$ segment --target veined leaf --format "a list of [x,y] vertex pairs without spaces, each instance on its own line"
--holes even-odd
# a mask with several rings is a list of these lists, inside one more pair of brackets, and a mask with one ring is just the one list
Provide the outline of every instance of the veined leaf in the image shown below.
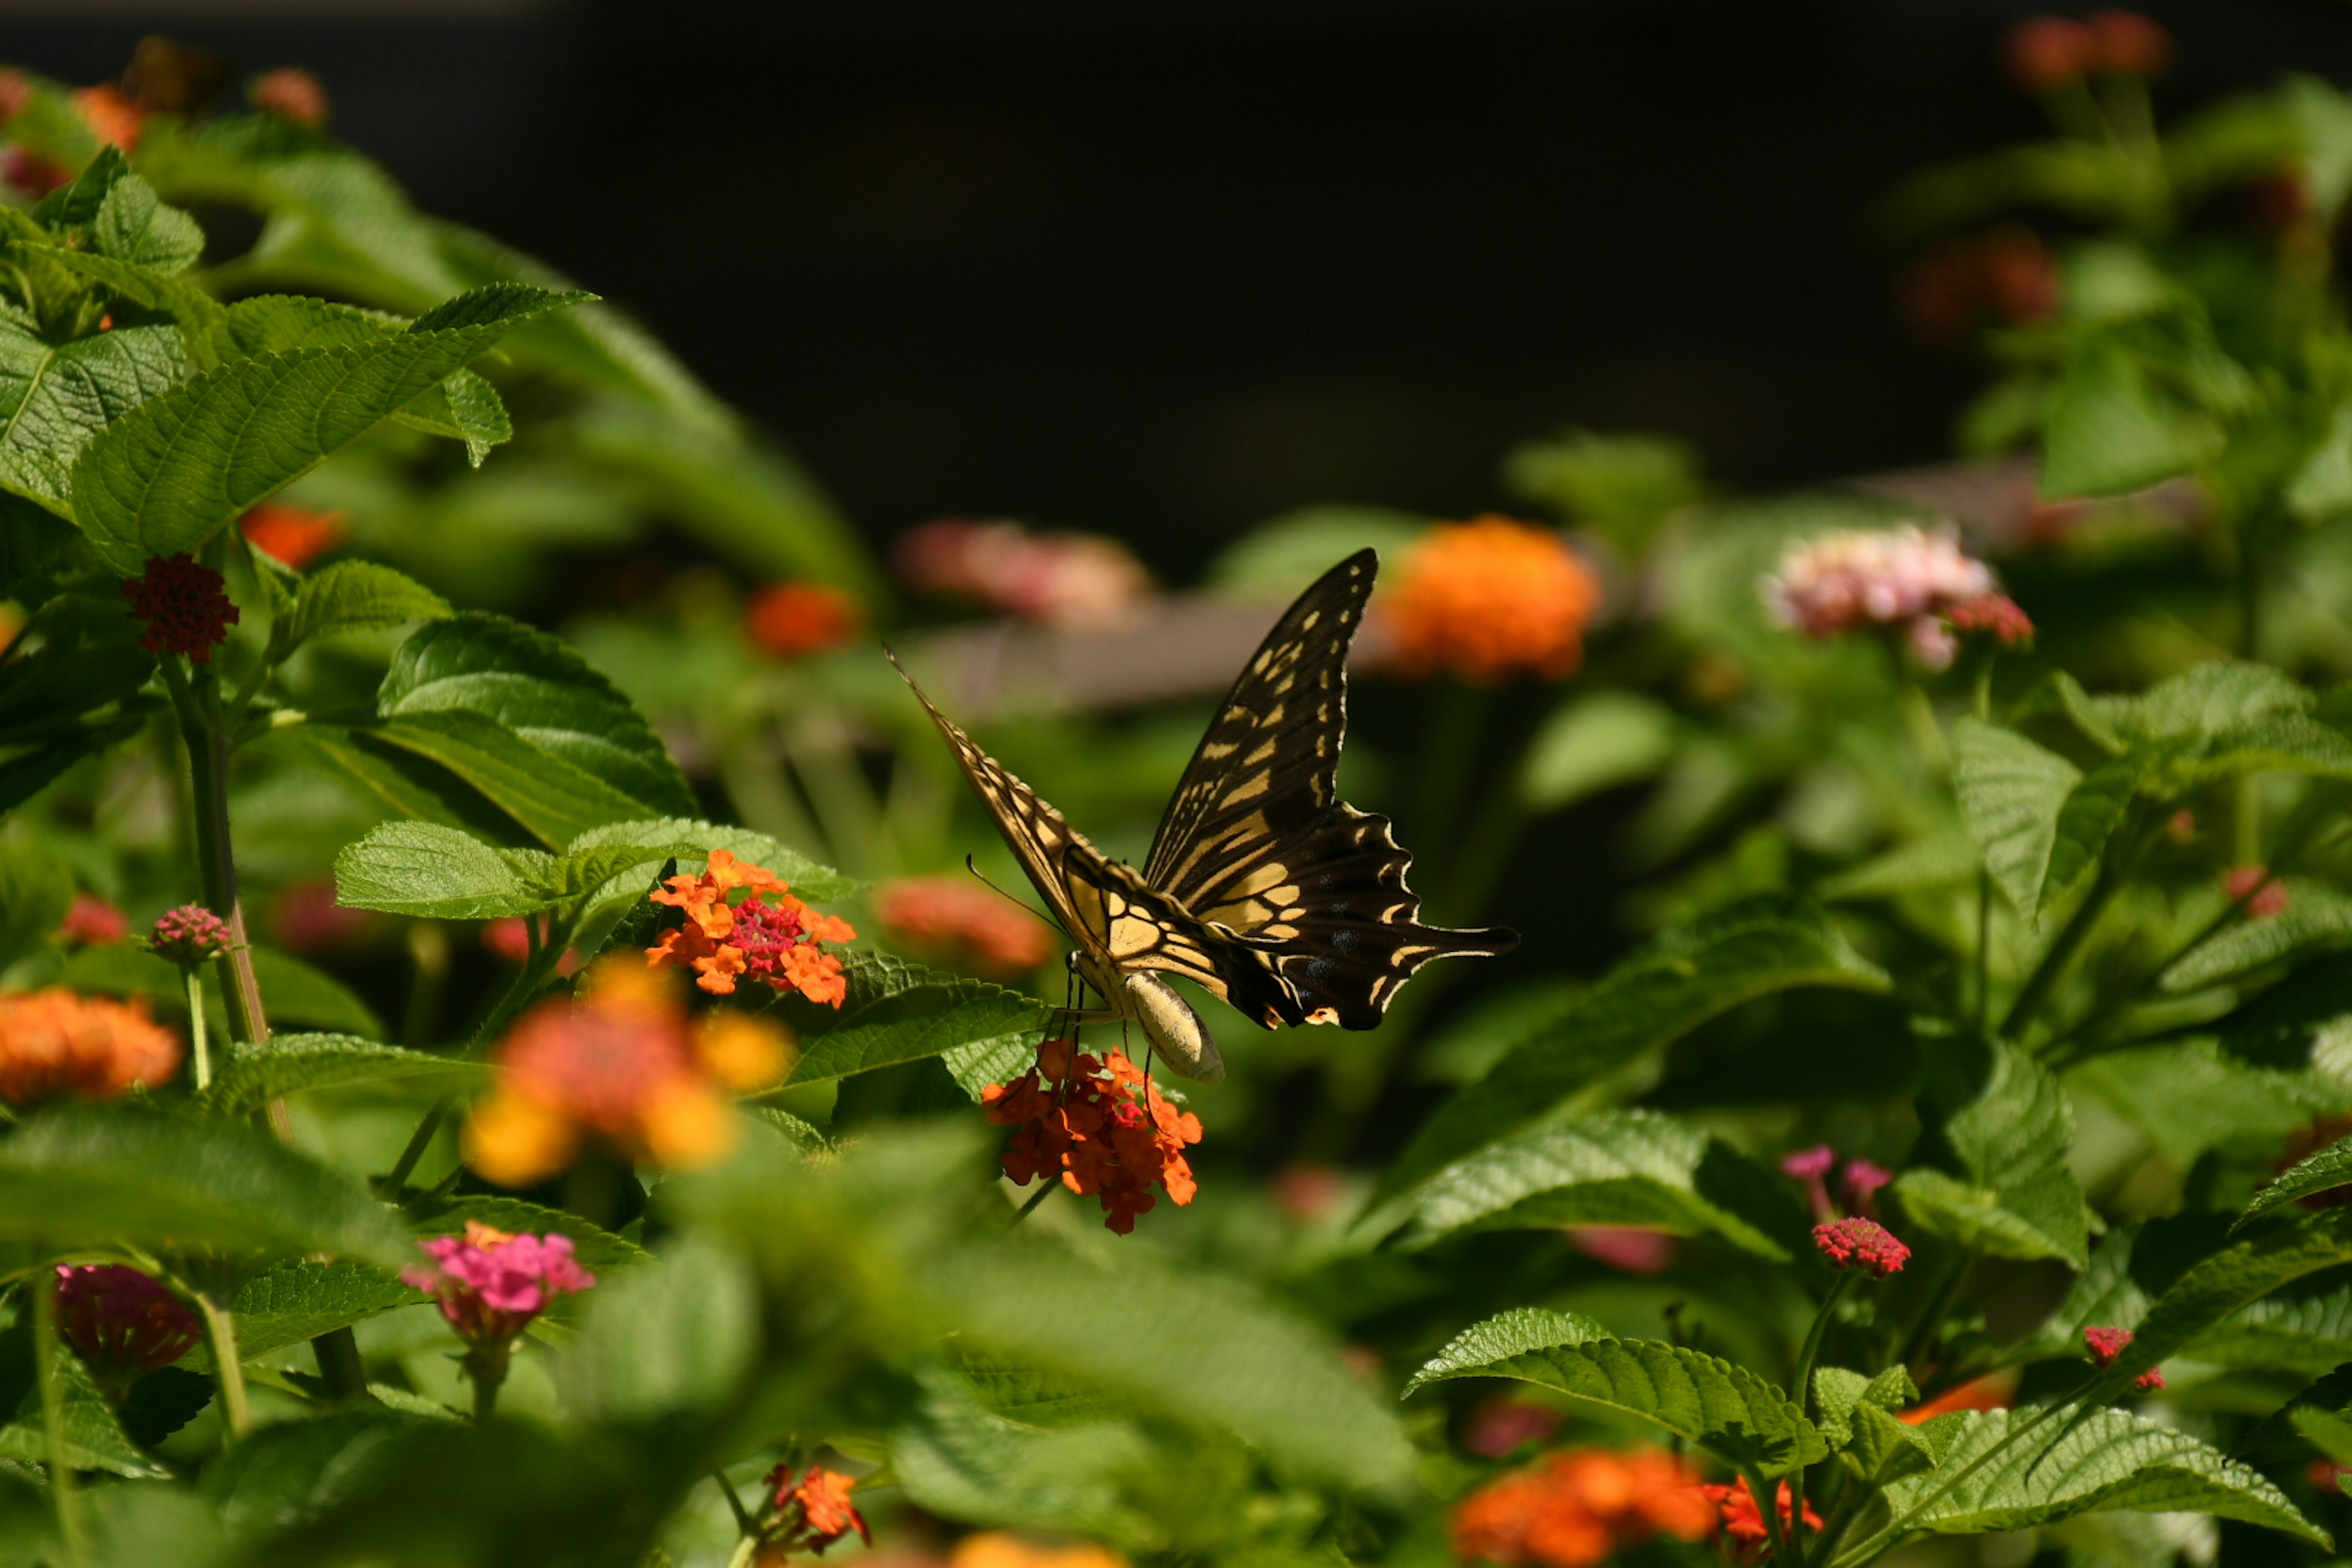
[[2074,1133],[2071,1109],[2054,1076],[2019,1048],[2003,1043],[1972,1045],[1955,1040],[1939,1044],[1922,1091],[1922,1118],[1930,1130],[1919,1163],[1897,1179],[1895,1194],[1916,1225],[1965,1245],[2004,1258],[2060,1258],[2080,1269],[2087,1265],[2088,1205],[2067,1162]]
[[406,1238],[388,1210],[347,1179],[285,1148],[253,1129],[226,1121],[181,1119],[131,1110],[67,1107],[32,1118],[0,1147],[0,1238],[42,1242],[66,1248],[123,1245],[283,1256],[323,1252],[342,1254],[396,1268],[411,1258]]
[[433,1087],[460,1088],[483,1076],[487,1069],[478,1064],[337,1034],[277,1034],[264,1043],[232,1043],[226,1061],[203,1098],[207,1106],[226,1115],[251,1111],[279,1097],[304,1090],[394,1080],[427,1080]]
[[2093,866],[2137,785],[2140,769],[2126,753],[2086,779],[2069,762],[2013,731],[1965,716],[1954,727],[1954,785],[1968,830],[1982,850],[1986,868],[2019,912],[2037,930],[2042,914]]
[[2342,945],[2352,934],[2352,900],[2327,882],[2299,877],[2282,879],[2289,899],[2286,909],[2268,918],[2241,918],[2164,971],[2159,981],[2164,991],[2177,994],[2195,991],[2266,966],[2305,948]]
[[[846,898],[857,891],[859,882],[807,858],[769,836],[747,828],[713,824],[698,818],[666,817],[652,820],[613,823],[583,834],[567,847],[572,855],[621,845],[670,846],[682,861],[706,858],[713,850],[726,849],[741,860],[771,870],[790,885],[794,895],[816,903]],[[649,868],[645,861],[630,866],[627,875],[614,878],[619,896],[635,898],[642,889],[632,879],[636,871]]]
[[[2333,1542],[2261,1474],[2227,1458],[2188,1434],[2120,1410],[2077,1405],[2049,1413],[2002,1410],[1965,1412],[1937,1417],[1922,1431],[1942,1452],[1933,1471],[1895,1481],[1885,1499],[1901,1531],[1969,1534],[2021,1529],[2095,1511],[2197,1511],[2265,1526],[2329,1547]],[[2039,1415],[2039,1426],[2017,1436]]]
[[1537,1384],[1609,1410],[1638,1415],[1738,1467],[1752,1467],[1769,1479],[1828,1457],[1828,1444],[1786,1394],[1745,1370],[1714,1357],[1657,1341],[1616,1341],[1586,1318],[1523,1308],[1467,1330],[1418,1372],[1404,1390],[1407,1395],[1431,1383],[1471,1376],[1507,1377]]
[[2051,499],[2124,493],[2189,470],[2219,448],[2221,434],[2209,424],[2166,404],[2128,353],[2118,345],[2102,341],[2078,355],[2062,377],[2044,429],[2039,494]]
[[1105,1408],[1080,1424],[1027,1422],[988,1406],[955,1371],[935,1364],[918,1369],[919,1400],[916,1414],[893,1428],[887,1440],[890,1465],[918,1505],[942,1517],[991,1524],[1076,1531],[1141,1548],[1151,1543],[1157,1532],[1152,1520],[1123,1497],[1122,1480],[1144,1471],[1161,1457],[1135,1424]]
[[191,362],[201,368],[212,368],[218,361],[210,339],[225,310],[220,302],[194,281],[110,257],[58,247],[41,251],[42,258],[93,279],[136,304],[170,314],[178,321],[184,346]]
[[551,1369],[567,1412],[607,1426],[713,1408],[753,1373],[759,1357],[761,1302],[756,1280],[741,1258],[714,1240],[690,1235],[682,1245],[600,1283],[584,1302],[577,1337],[565,1345]]
[[[78,456],[112,425],[178,384],[188,368],[179,331],[169,325],[138,324],[54,345],[14,322],[0,321],[0,485],[71,520],[71,473]],[[117,567],[128,576],[138,571],[136,563]]]
[[2352,1184],[2352,1139],[2344,1139],[2329,1145],[2301,1161],[2255,1194],[2232,1226],[2233,1235],[2253,1221],[2302,1198]]
[[110,184],[90,226],[89,241],[97,253],[169,275],[184,271],[200,256],[205,240],[203,231],[190,213],[163,203],[147,181],[131,172]]
[[1428,1121],[1382,1184],[1383,1195],[1408,1190],[1455,1161],[1540,1119],[1599,1082],[1739,1004],[1804,984],[1882,992],[1889,984],[1884,972],[1857,954],[1828,919],[1807,905],[1761,899],[1726,909],[1661,935],[1621,963],[1537,1033],[1512,1049],[1486,1078],[1464,1089]]
[[[540,749],[658,812],[691,813],[693,793],[651,728],[623,694],[571,649],[543,633],[497,616],[468,614],[425,626],[400,647],[378,695],[378,710],[387,718],[409,718],[454,710],[481,714],[509,727]],[[644,813],[588,822],[582,830]]]
[[942,1053],[954,1047],[1044,1027],[1053,1011],[1036,999],[984,981],[944,973],[891,955],[855,951],[844,956],[849,993],[839,1011],[789,995],[775,1009],[800,1035],[803,1050],[788,1083],[794,1085],[821,1081]]
[[[136,1479],[159,1479],[169,1473],[131,1442],[79,1357],[68,1352],[59,1356],[58,1367],[62,1396],[63,1435],[69,1460],[75,1468],[106,1471]],[[37,1375],[34,1338],[30,1323],[20,1323],[0,1332],[0,1459],[43,1467],[52,1462],[45,1411]]]
[[1592,1225],[1640,1226],[1677,1235],[1718,1234],[1747,1251],[1784,1262],[1805,1248],[1807,1223],[1802,1213],[1767,1173],[1702,1131],[1651,1110],[1624,1110],[1532,1131],[1496,1142],[1440,1172],[1421,1189],[1403,1239],[1407,1248],[1421,1248],[1458,1231]]
[[340,905],[441,919],[488,919],[530,914],[551,901],[545,894],[554,858],[542,851],[497,848],[456,829],[433,823],[412,821],[382,824],[338,853],[335,865],[337,900]]
[[271,631],[272,652],[280,658],[315,636],[393,627],[413,621],[443,619],[454,613],[443,598],[395,570],[374,563],[349,561],[335,563],[303,579],[291,609]]
[[2284,1289],[2251,1303],[2227,1321],[2196,1339],[2183,1354],[2190,1361],[2236,1369],[2290,1372],[2308,1378],[2324,1374],[2343,1363],[2352,1338],[2352,1292],[2338,1289],[2315,1292]]
[[457,710],[401,714],[353,732],[428,759],[465,782],[551,847],[559,847],[595,826],[643,816],[646,804],[541,748],[499,721],[474,711]]
[[1814,1371],[1812,1384],[1812,1406],[1818,1429],[1833,1449],[1843,1449],[1853,1440],[1853,1415],[1864,1404],[1891,1414],[1917,1400],[1919,1394],[1905,1369],[1897,1365],[1872,1377],[1844,1368],[1821,1367]]
[[380,1408],[359,1408],[261,1426],[208,1465],[202,1480],[202,1495],[217,1509],[222,1526],[235,1542],[256,1542],[308,1521],[347,1496],[424,1423],[417,1415]]
[[2277,1141],[2315,1117],[2352,1108],[2352,1086],[2323,1070],[2273,1068],[2230,1050],[2208,1037],[2104,1053],[2067,1073],[2067,1089],[2078,1102],[2088,1092],[2142,1131],[2176,1170],[2187,1171],[2210,1149],[2252,1140]]
[[1812,889],[1815,897],[1828,903],[1882,899],[1968,884],[1977,874],[1981,860],[1978,847],[1966,832],[1956,827],[1916,837],[1820,881]]
[[2098,721],[2123,741],[2189,738],[2215,739],[2267,718],[2310,711],[2317,700],[2309,689],[2273,666],[2242,660],[2216,659],[2161,681],[2139,696],[2101,695],[2085,700]]
[[136,574],[146,557],[194,549],[235,517],[358,437],[521,322],[583,299],[507,284],[457,296],[415,322],[407,332],[373,344],[293,351],[223,365],[137,406],[81,451],[72,468],[72,510],[103,560],[123,575]]
[[1575,698],[1554,711],[1530,740],[1521,772],[1519,794],[1529,810],[1555,811],[1599,791],[1653,776],[1671,757],[1675,730],[1673,711],[1653,700],[1621,691],[1604,690]]
[[[397,1308],[423,1304],[428,1298],[385,1270],[355,1262],[302,1259],[278,1264],[243,1284],[234,1301],[239,1356],[250,1362]],[[207,1345],[199,1342],[178,1364],[210,1375],[215,1366]]]
[[576,1259],[592,1270],[624,1268],[644,1261],[650,1256],[642,1247],[577,1215],[519,1199],[483,1195],[468,1195],[407,1211],[404,1216],[416,1235],[430,1237],[462,1233],[467,1221],[477,1221],[499,1230],[516,1234],[560,1234],[572,1240]]

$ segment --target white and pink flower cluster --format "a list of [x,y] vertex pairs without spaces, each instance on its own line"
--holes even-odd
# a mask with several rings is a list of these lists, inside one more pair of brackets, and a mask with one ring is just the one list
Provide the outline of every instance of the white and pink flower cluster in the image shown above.
[[1818,639],[1871,626],[1889,627],[1905,635],[1923,665],[1938,671],[1950,666],[1959,646],[1945,618],[1955,606],[1994,592],[1995,581],[1990,567],[1964,553],[1953,531],[1905,524],[1895,529],[1846,531],[1826,534],[1792,545],[1760,585],[1767,607],[1778,624]]
[[893,565],[902,584],[913,593],[964,598],[996,612],[1068,629],[1109,629],[1129,623],[1153,591],[1150,574],[1125,545],[1110,538],[1088,534],[1034,534],[1016,521],[944,519],[923,523],[899,538],[893,551]]

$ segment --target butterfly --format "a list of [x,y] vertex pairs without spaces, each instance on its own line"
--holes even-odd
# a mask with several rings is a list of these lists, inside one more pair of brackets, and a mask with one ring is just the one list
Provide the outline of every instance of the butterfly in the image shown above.
[[885,651],[940,730],[1015,858],[1073,944],[1071,968],[1118,1018],[1135,1021],[1171,1069],[1203,1082],[1221,1080],[1224,1067],[1208,1029],[1166,976],[1189,979],[1263,1026],[1336,1023],[1354,1030],[1376,1027],[1399,989],[1422,965],[1442,957],[1501,955],[1517,943],[1508,929],[1454,930],[1419,924],[1420,899],[1405,885],[1412,857],[1393,841],[1389,820],[1339,799],[1335,781],[1346,725],[1345,661],[1378,575],[1378,552],[1365,548],[1328,571],[1284,613],[1240,674],[1179,781],[1141,871],[1105,856],[1041,796],[991,757],[932,704],[886,647]]

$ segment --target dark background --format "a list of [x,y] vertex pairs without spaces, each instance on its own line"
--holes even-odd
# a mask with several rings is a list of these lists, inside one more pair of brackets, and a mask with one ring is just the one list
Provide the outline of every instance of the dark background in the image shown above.
[[[339,130],[389,165],[426,207],[489,227],[641,312],[711,383],[798,448],[860,524],[879,540],[930,515],[1001,515],[1126,535],[1180,582],[1234,532],[1294,504],[1349,499],[1454,515],[1503,502],[1496,464],[1511,443],[1569,423],[1668,430],[1696,440],[1718,478],[1756,489],[1939,458],[1974,371],[1910,342],[1895,306],[1899,258],[1870,237],[1868,210],[1907,171],[2039,132],[2039,110],[2000,75],[2000,37],[2029,6],[1975,0],[859,0],[824,6],[686,0],[269,12],[182,5],[0,12],[0,54],[76,82],[110,78],[146,30],[226,50],[245,68],[308,64],[333,92]],[[2147,5],[2180,44],[2160,102],[2173,110],[2301,68],[2352,79],[2352,10],[2328,0],[2206,0]]]

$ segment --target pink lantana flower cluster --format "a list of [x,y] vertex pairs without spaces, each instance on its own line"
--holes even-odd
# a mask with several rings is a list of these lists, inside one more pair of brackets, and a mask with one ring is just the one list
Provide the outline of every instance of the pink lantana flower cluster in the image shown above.
[[1826,1143],[1784,1156],[1780,1164],[1783,1173],[1805,1184],[1809,1206],[1817,1221],[1825,1222],[1843,1215],[1877,1218],[1876,1194],[1895,1179],[1893,1173],[1869,1160],[1857,1158],[1846,1161],[1839,1176],[1837,1199],[1833,1202],[1829,1184],[1830,1174],[1838,1170],[1839,1162],[1835,1148]]
[[203,1336],[200,1320],[169,1288],[147,1274],[123,1264],[58,1265],[58,1329],[60,1339],[79,1354],[100,1388],[117,1400],[141,1374],[172,1364],[188,1352]]
[[1819,640],[1860,629],[1885,628],[1904,635],[1922,664],[1937,671],[1950,666],[1959,645],[1943,617],[1957,605],[1994,592],[1995,580],[1988,565],[1964,553],[1953,531],[1906,524],[1889,530],[1854,530],[1830,533],[1794,544],[1760,584],[1767,609],[1778,624]]
[[1909,1258],[1910,1249],[1884,1226],[1868,1218],[1848,1217],[1815,1226],[1811,1236],[1822,1256],[1836,1268],[1866,1270],[1873,1278],[1883,1279],[1901,1270]]
[[[2136,1337],[2132,1331],[2118,1327],[2088,1326],[2082,1331],[2085,1346],[2095,1366],[2103,1371],[2112,1365],[2131,1344]],[[2158,1391],[2167,1386],[2160,1368],[2151,1367],[2137,1375],[2133,1385],[2142,1391]]]
[[567,1237],[508,1234],[477,1221],[467,1221],[464,1235],[442,1237],[419,1244],[434,1263],[404,1269],[403,1281],[434,1296],[443,1316],[468,1343],[480,1344],[511,1341],[560,1295],[590,1289],[597,1280],[575,1260],[572,1242]]

